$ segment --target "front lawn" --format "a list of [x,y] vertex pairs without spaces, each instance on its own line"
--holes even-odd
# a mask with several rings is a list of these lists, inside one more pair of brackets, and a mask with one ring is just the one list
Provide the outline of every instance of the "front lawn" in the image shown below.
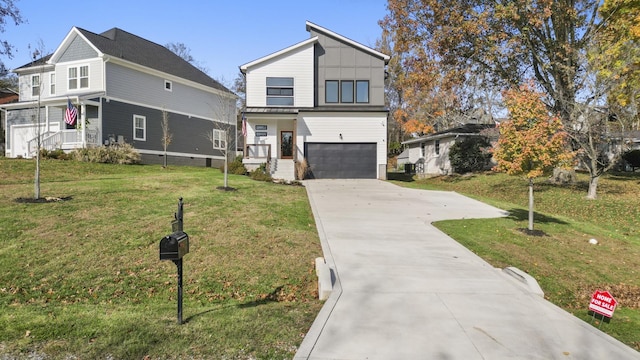
[[[33,196],[34,160],[0,159],[0,322],[0,358],[39,356],[49,359],[178,359],[182,358],[197,359],[288,359],[292,357],[322,305],[317,299],[314,259],[322,254],[311,210],[303,187],[252,181],[247,177],[230,175],[229,185],[238,191],[215,190],[224,183],[221,171],[209,168],[90,164],[70,161],[43,160],[41,196],[49,198],[50,202],[34,203],[19,201]],[[159,240],[169,232],[179,196],[184,198],[184,229],[190,236],[190,253],[184,257],[184,325],[177,325],[176,266],[170,261],[159,261]]]
[[[418,188],[456,191],[508,211],[512,214],[508,218],[493,219],[445,221],[434,224],[440,229],[496,267],[514,266],[532,275],[540,283],[547,299],[587,322],[593,321],[587,310],[592,293],[598,289],[609,290],[619,303],[611,323],[593,322],[604,331],[640,351],[640,174],[626,174],[608,175],[601,179],[598,190],[599,200],[586,201],[587,177],[579,174],[578,184],[566,187],[553,185],[541,180],[535,184],[535,218],[534,229],[542,231],[543,236],[531,236],[522,231],[528,224],[528,203],[527,182],[521,178],[492,173],[468,176],[448,176],[421,180],[405,179],[393,183]],[[589,244],[590,239],[597,239],[598,245]]]

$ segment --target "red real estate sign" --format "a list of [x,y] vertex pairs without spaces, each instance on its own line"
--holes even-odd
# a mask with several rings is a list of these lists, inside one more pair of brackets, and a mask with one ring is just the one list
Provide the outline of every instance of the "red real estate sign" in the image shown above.
[[616,307],[617,301],[613,297],[608,291],[604,291],[596,290],[592,296],[591,301],[588,309],[594,312],[610,318],[612,317]]

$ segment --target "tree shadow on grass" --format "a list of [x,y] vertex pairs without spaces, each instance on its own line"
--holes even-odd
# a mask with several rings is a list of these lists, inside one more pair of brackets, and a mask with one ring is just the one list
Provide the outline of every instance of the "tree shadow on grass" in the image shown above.
[[[568,223],[562,220],[552,217],[541,214],[537,212],[534,212],[534,221],[537,223],[545,223],[543,224],[551,223],[567,225]],[[512,209],[507,211],[510,214],[506,218],[511,219],[517,221],[524,221],[528,220],[529,213],[528,210],[522,209]]]
[[281,300],[281,296],[284,286],[280,285],[270,293],[263,295],[258,299],[245,303],[237,305],[240,308],[247,308],[254,307],[267,304],[271,302],[278,302]]

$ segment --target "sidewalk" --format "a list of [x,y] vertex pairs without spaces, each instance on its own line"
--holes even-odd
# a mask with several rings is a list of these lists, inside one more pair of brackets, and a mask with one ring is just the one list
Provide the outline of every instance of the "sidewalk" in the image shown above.
[[448,219],[502,217],[505,212],[455,193],[406,189],[378,180],[314,180],[305,182],[327,263],[336,277],[334,288],[296,354],[295,359],[604,359],[640,359],[639,353],[553,305],[531,291],[531,287],[496,269],[431,225],[433,221]]

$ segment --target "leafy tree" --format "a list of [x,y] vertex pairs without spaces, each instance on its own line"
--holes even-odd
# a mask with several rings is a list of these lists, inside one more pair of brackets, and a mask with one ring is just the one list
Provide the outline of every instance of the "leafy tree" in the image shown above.
[[[8,21],[12,21],[16,26],[24,22],[21,15],[19,9],[15,5],[15,0],[2,0],[0,3],[0,33],[5,33],[5,27]],[[0,40],[0,56],[6,56],[9,58],[13,58],[13,51],[14,47],[10,43],[5,40]],[[6,69],[3,62],[0,59],[0,73],[6,73]]]
[[550,172],[557,166],[568,165],[573,157],[572,153],[567,151],[567,134],[563,129],[562,121],[556,116],[550,116],[549,112],[542,100],[543,94],[534,90],[531,85],[524,85],[517,89],[513,89],[506,92],[504,97],[509,114],[509,120],[500,125],[500,137],[493,154],[494,158],[497,162],[495,169],[511,175],[523,175],[529,182],[529,230],[533,230],[533,210],[534,206],[533,189],[534,179]]
[[[619,98],[617,90],[625,90],[622,98],[629,102],[637,97],[639,86],[633,85],[639,68],[637,35],[638,31],[638,0],[606,0],[600,10],[601,0],[520,0],[505,2],[482,0],[451,0],[444,7],[438,0],[388,0],[388,13],[382,22],[385,30],[394,34],[395,48],[400,51],[423,52],[429,62],[435,62],[439,71],[446,72],[451,79],[463,78],[466,82],[475,81],[486,91],[496,86],[513,87],[532,79],[545,94],[544,101],[554,114],[558,114],[584,159],[591,179],[588,197],[595,198],[598,177],[605,169],[598,161],[608,149],[607,140],[596,146],[590,140],[599,141],[609,136],[606,126],[599,126],[602,117],[596,114],[607,105],[607,95]],[[612,49],[602,56],[610,60],[600,62],[600,69],[605,70],[611,62],[622,59],[618,55],[630,55],[623,62],[628,65],[616,65],[610,68],[615,73],[609,80],[619,77],[618,86],[610,86],[612,92],[602,91],[603,85],[591,86],[590,82],[595,78],[594,66],[588,62],[587,51],[592,48],[596,54],[609,46],[610,40],[620,44],[618,50]],[[635,93],[636,97],[628,96],[630,91]]]
[[489,163],[492,154],[487,150],[491,148],[491,144],[488,138],[484,136],[473,136],[471,137],[466,137],[462,140],[457,142],[450,147],[449,152],[449,158],[454,172],[461,174],[472,172],[481,171],[485,169]]

